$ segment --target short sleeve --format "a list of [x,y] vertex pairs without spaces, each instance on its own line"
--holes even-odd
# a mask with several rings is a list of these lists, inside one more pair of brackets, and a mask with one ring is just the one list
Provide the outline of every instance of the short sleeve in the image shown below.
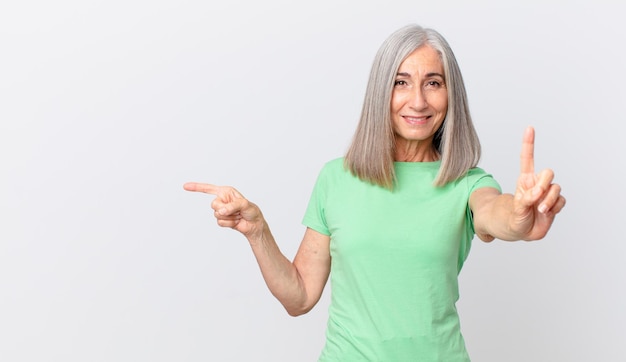
[[331,235],[327,225],[325,215],[325,207],[328,194],[328,163],[321,171],[319,174],[313,189],[302,223],[306,226],[324,235]]
[[494,179],[492,175],[487,173],[481,168],[476,167],[471,169],[468,173],[467,177],[469,189],[469,194],[473,193],[477,189],[485,187],[491,187],[496,189],[500,192],[502,192],[501,188],[498,182]]
[[470,169],[466,177],[467,184],[468,190],[468,202],[466,208],[466,216],[468,224],[470,227],[470,231],[473,235],[475,231],[473,223],[473,215],[469,205],[469,198],[473,192],[480,188],[487,187],[495,188],[500,192],[502,192],[501,187],[498,182],[494,179],[492,175],[487,173],[481,168],[476,167],[471,169]]

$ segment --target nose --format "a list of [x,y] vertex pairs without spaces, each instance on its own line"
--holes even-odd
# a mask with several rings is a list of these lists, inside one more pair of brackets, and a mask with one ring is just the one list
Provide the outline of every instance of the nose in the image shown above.
[[424,91],[421,87],[415,87],[411,93],[410,106],[412,108],[416,110],[422,110],[428,107],[428,104],[425,92]]

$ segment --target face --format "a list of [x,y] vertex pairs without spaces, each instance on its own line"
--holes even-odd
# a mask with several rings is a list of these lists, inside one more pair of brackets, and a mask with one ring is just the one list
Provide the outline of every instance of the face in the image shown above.
[[447,111],[448,97],[444,76],[443,65],[438,52],[431,47],[424,45],[412,52],[401,64],[398,70],[394,84],[391,101],[391,116],[396,137],[396,147],[405,149],[412,148],[424,150],[432,150],[432,144],[435,132],[441,127]]

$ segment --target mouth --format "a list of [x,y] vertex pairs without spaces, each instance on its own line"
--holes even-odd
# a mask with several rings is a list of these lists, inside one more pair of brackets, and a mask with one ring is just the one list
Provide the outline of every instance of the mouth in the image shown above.
[[431,116],[402,116],[402,117],[408,124],[413,125],[421,125],[427,123]]

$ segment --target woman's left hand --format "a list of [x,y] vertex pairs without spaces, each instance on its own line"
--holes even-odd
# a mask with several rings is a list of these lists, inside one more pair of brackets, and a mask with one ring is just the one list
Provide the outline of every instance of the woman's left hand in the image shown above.
[[524,240],[537,240],[543,238],[550,228],[555,217],[565,205],[566,201],[561,194],[561,186],[553,182],[555,173],[550,169],[543,170],[536,175],[534,171],[534,141],[535,135],[533,127],[528,127],[524,134],[521,155],[521,170],[513,200],[513,208],[510,220],[510,230]]

